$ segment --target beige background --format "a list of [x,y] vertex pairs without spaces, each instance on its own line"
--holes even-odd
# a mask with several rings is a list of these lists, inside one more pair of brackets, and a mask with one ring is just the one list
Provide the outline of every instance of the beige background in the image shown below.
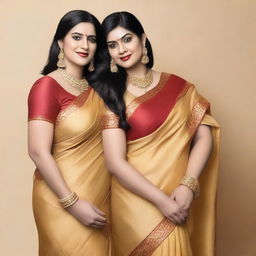
[[0,30],[1,100],[1,138],[0,206],[0,241],[1,255],[16,256],[24,255],[29,256],[37,255],[37,236],[31,209],[31,196],[33,165],[27,156],[26,139],[26,119],[27,111],[26,98],[31,85],[39,76],[39,72],[45,63],[49,47],[59,19],[68,11],[74,9],[84,9],[93,13],[102,21],[103,17],[111,12],[126,10],[135,14],[141,21],[153,46],[155,57],[155,69],[175,73],[196,84],[201,93],[211,101],[214,115],[222,127],[221,165],[218,196],[218,215],[217,256],[256,256],[256,206],[255,202],[256,160],[255,110],[256,96],[255,76],[256,58],[256,1],[239,0],[153,0],[117,0],[101,1],[97,0],[85,1],[74,0],[48,1],[1,1]]

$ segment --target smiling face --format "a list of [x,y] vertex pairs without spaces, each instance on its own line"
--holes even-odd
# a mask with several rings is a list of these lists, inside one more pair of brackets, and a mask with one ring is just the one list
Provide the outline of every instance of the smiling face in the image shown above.
[[143,45],[145,44],[145,40],[146,38],[144,33],[140,39],[137,35],[130,31],[122,27],[118,26],[110,32],[107,36],[107,42],[109,54],[116,64],[126,69],[132,68],[133,67],[140,63],[143,51]]
[[82,22],[73,27],[67,34],[64,39],[59,41],[59,47],[63,49],[64,53],[64,61],[67,66],[72,65],[79,66],[83,66],[89,64],[93,57],[97,48],[95,28],[94,28],[93,24],[86,22]]

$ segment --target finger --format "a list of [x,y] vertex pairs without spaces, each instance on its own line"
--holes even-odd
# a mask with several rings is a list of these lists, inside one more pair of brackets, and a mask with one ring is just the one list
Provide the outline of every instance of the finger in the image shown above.
[[180,211],[176,214],[180,217],[179,218],[183,220],[186,219],[187,215],[187,213],[183,211]]
[[181,224],[183,221],[183,216],[181,214],[177,213],[175,213],[173,217],[176,219],[179,224]]
[[174,200],[175,200],[175,196],[173,192],[170,196],[171,199]]
[[97,226],[103,227],[107,224],[99,221],[95,221],[94,224],[98,225]]
[[107,221],[107,219],[99,215],[97,215],[97,218],[96,216],[95,221],[98,221],[102,223],[106,223]]
[[173,219],[176,224],[179,224],[180,221],[178,216],[174,214],[170,215],[169,217]]
[[91,224],[90,227],[98,229],[101,229],[105,226],[100,226],[95,224]]
[[178,224],[177,220],[171,216],[166,217],[170,220],[171,220],[171,222],[175,223],[173,224]]
[[102,216],[106,216],[106,214],[99,209],[97,207],[93,206],[94,210],[100,215]]

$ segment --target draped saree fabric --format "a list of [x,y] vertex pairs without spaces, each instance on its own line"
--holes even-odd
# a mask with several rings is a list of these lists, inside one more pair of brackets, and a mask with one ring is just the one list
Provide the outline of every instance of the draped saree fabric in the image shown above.
[[[210,158],[200,178],[201,190],[199,197],[194,200],[188,221],[184,224],[177,226],[166,218],[162,214],[154,205],[124,188],[115,178],[112,179],[111,194],[111,220],[113,240],[113,256],[142,256],[146,255],[165,256],[214,256],[215,216],[215,202],[217,183],[219,126],[211,115],[208,101],[199,94],[193,85],[174,75],[163,73],[157,86],[142,96],[136,97],[127,91],[125,95],[125,99],[127,106],[127,117],[131,128],[127,133],[127,161],[155,185],[168,195],[177,187],[186,170],[193,136],[198,126],[202,124],[210,126],[214,143]],[[107,113],[102,120],[103,129],[117,128],[118,121],[115,115]]]
[[[90,89],[76,97],[67,97],[72,98],[66,106],[57,113],[54,123],[54,134],[52,150],[52,154],[66,183],[70,189],[78,194],[79,198],[88,201],[106,213],[109,220],[110,186],[110,176],[105,167],[104,163],[101,139],[100,120],[102,115],[103,105],[102,101],[94,91]],[[33,192],[33,211],[38,231],[39,241],[39,255],[44,256],[68,256],[72,255],[77,256],[91,255],[100,256],[109,255],[109,235],[106,228],[104,231],[84,226],[59,205],[56,196],[46,184],[40,175],[38,170],[36,170],[34,179]],[[50,99],[46,99],[37,97],[37,102],[34,101],[35,88],[32,88],[29,100],[29,119],[41,119],[53,122],[51,118],[54,114],[47,116],[46,106],[50,104],[53,108],[55,100],[52,95],[54,91],[50,93]],[[45,91],[47,87],[57,89],[63,96],[63,90],[56,82],[49,78],[45,77],[40,83],[44,83],[47,85],[40,85]],[[58,98],[57,103],[62,99],[65,104],[68,100],[64,96]],[[39,101],[43,101],[47,100],[48,104]],[[38,113],[43,110],[39,115]]]

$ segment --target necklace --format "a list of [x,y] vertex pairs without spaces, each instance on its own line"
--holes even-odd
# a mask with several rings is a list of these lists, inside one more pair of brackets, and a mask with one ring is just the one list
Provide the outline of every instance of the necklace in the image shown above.
[[152,84],[153,80],[153,73],[151,69],[149,69],[145,77],[143,78],[139,78],[131,76],[128,75],[127,82],[130,83],[135,86],[139,88],[140,88],[144,89],[148,87]]
[[64,69],[60,69],[60,68],[58,69],[60,73],[65,80],[69,82],[70,85],[74,88],[80,91],[81,92],[83,92],[87,90],[89,86],[87,80],[85,78],[81,79],[77,79],[71,75],[67,73]]

